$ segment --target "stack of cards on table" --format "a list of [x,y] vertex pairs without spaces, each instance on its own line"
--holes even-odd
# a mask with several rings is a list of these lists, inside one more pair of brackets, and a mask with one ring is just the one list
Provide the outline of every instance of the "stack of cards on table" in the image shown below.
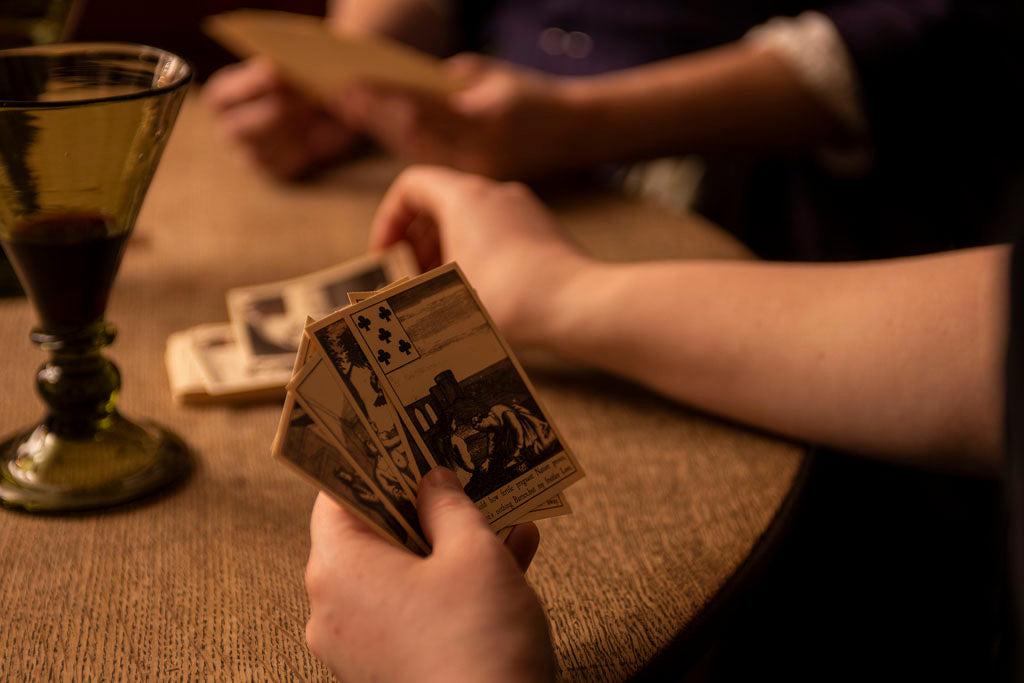
[[297,353],[273,453],[391,541],[422,555],[429,550],[415,511],[416,494],[423,476],[436,465],[452,468],[493,529],[501,535],[517,523],[566,514],[571,510],[560,492],[584,475],[510,350],[455,263],[375,292],[352,292],[350,305],[307,325]]
[[236,288],[228,291],[227,303],[230,322],[202,325],[172,334],[168,339],[165,357],[172,395],[179,403],[249,401],[284,396],[307,316],[320,317],[348,303],[348,292],[374,290],[402,278],[418,275],[419,269],[408,245],[404,242],[384,251],[368,254],[336,266],[285,281]]

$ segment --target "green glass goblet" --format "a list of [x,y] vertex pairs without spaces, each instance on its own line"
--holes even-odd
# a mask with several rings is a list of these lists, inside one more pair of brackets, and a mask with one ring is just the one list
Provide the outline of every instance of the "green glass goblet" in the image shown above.
[[104,320],[107,300],[127,241],[193,74],[187,62],[172,54],[145,46],[107,43],[81,44],[68,43],[0,51],[0,239],[37,314],[39,324],[29,336],[51,356],[37,373],[37,387],[49,410],[40,423],[0,443],[0,503],[43,512],[111,506],[144,496],[180,479],[190,469],[189,453],[182,441],[154,423],[135,423],[120,415],[115,405],[121,382],[117,368],[100,353],[115,337],[114,327]]

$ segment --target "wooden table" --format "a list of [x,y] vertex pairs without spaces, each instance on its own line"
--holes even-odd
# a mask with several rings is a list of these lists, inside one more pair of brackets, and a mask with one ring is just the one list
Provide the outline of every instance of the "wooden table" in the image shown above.
[[[226,320],[224,293],[229,287],[283,279],[361,254],[374,207],[399,166],[379,157],[348,164],[308,184],[285,186],[250,171],[218,138],[194,96],[187,102],[129,244],[107,314],[121,332],[109,353],[123,371],[122,412],[159,419],[183,436],[193,449],[198,470],[184,486],[148,503],[109,512],[49,518],[0,510],[0,668],[12,680],[81,679],[302,680],[329,676],[303,644],[308,605],[303,583],[313,489],[268,456],[281,405],[181,407],[172,403],[162,359],[167,335],[196,324]],[[638,670],[682,632],[683,643],[760,543],[798,479],[805,453],[797,446],[689,411],[636,386],[598,373],[527,359],[527,370],[589,475],[568,493],[576,514],[540,523],[543,544],[528,575],[550,614],[559,662],[566,680],[619,680]],[[555,203],[562,222],[585,248],[606,259],[745,256],[737,243],[695,216],[679,218],[621,197],[573,195]],[[34,318],[27,302],[0,301],[0,379],[0,430],[8,433],[38,418],[42,407],[33,392],[33,370],[45,357],[27,339]]]

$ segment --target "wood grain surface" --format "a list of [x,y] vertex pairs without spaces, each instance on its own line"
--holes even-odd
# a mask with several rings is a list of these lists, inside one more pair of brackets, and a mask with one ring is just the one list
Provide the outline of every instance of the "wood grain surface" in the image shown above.
[[[303,583],[313,489],[268,456],[281,405],[181,407],[171,401],[163,362],[164,342],[169,333],[200,323],[226,320],[225,292],[229,287],[285,279],[362,254],[370,219],[383,192],[400,167],[378,156],[348,164],[304,185],[280,185],[249,169],[217,136],[195,96],[187,101],[128,247],[107,315],[121,333],[108,353],[123,370],[122,412],[157,419],[180,434],[192,447],[197,470],[182,487],[143,504],[95,514],[50,517],[0,511],[0,680],[321,680],[329,676],[303,644],[308,605]],[[623,381],[540,357],[523,356],[525,367],[589,475],[568,493],[575,515],[541,522],[542,546],[528,576],[550,614],[558,659],[566,680],[621,680],[636,670],[699,614],[754,548],[788,493],[804,456],[800,447],[694,413]],[[678,217],[619,197],[576,193],[556,199],[557,214],[584,248],[604,258],[743,257],[742,247],[697,217]],[[0,301],[0,428],[6,434],[37,419],[43,410],[33,388],[34,369],[45,357],[26,336],[34,318],[25,301]]]

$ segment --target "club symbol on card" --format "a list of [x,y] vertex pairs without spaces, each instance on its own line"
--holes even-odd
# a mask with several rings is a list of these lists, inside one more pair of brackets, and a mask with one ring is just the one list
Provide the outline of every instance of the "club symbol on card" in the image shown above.
[[392,308],[389,302],[377,302],[364,309],[353,311],[349,319],[353,329],[364,342],[367,349],[367,360],[376,362],[378,369],[385,375],[416,361],[420,356],[416,343],[416,338],[403,326],[401,310]]

